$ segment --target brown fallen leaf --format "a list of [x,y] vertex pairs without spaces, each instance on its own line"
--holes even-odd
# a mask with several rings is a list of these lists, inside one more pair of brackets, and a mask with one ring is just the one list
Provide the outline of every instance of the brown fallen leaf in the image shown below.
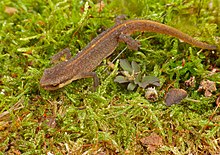
[[211,75],[218,74],[220,71],[220,69],[218,68],[212,68],[210,74],[209,72],[208,76],[213,76]]
[[96,7],[99,13],[100,12],[104,9],[105,6],[104,1],[100,1],[100,2],[96,4]]
[[115,67],[114,63],[110,62],[112,61],[107,61],[108,66],[109,68],[114,69]]
[[18,12],[18,10],[16,8],[12,7],[7,7],[6,5],[4,12],[8,14],[8,15],[12,15]]
[[195,83],[196,81],[195,80],[195,76],[191,76],[193,77],[189,77],[191,78],[185,81],[185,85],[188,87],[195,87]]
[[200,83],[200,85],[198,89],[198,91],[205,91],[204,95],[207,97],[211,97],[212,96],[212,92],[217,90],[216,85],[216,83],[212,81],[208,80],[202,80]]
[[13,147],[12,152],[16,155],[21,155],[21,152],[18,150],[14,148]]
[[167,93],[165,97],[165,102],[167,106],[171,106],[173,104],[177,104],[181,102],[181,100],[187,97],[187,92],[185,90],[181,89],[173,88],[174,89],[170,89]]
[[56,126],[56,118],[51,116],[52,117],[47,117],[47,123],[46,124],[51,128],[55,128]]
[[55,128],[56,126],[56,117],[52,116],[42,116],[39,121],[40,124],[44,123],[45,124],[49,127],[51,128]]
[[4,129],[10,127],[10,125],[9,121],[0,121],[0,131],[6,130]]
[[147,146],[148,150],[152,152],[154,152],[157,148],[163,144],[162,139],[163,138],[155,133],[151,133],[151,135],[143,138],[141,139],[140,140],[141,143],[145,146]]

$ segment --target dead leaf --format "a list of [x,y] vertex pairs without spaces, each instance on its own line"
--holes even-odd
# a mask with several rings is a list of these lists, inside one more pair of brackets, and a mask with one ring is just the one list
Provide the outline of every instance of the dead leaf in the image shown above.
[[189,77],[191,78],[185,81],[185,85],[188,87],[195,87],[195,83],[196,81],[195,80],[195,76],[191,76],[193,77]]
[[3,111],[5,112],[0,113],[0,120],[4,119],[5,116],[6,118],[8,114],[9,116],[10,112],[19,110],[25,107],[23,106],[24,100],[23,96],[20,100],[11,107],[10,108],[8,111]]
[[16,8],[12,7],[7,7],[6,5],[4,12],[8,14],[8,15],[12,15],[18,12],[18,10]]
[[219,123],[220,121],[220,115],[216,115],[218,116],[214,116],[212,119],[212,122],[217,123]]
[[1,121],[0,124],[0,131],[2,131],[6,129],[4,128],[8,128],[10,125],[9,121]]
[[112,61],[107,61],[108,67],[111,67],[109,68],[114,69],[115,67],[114,63],[110,62]]
[[105,5],[103,1],[100,2],[96,4],[96,8],[98,8],[98,12],[100,12],[104,9]]
[[210,76],[214,76],[212,75],[216,74],[220,72],[220,69],[218,68],[212,68],[211,72],[207,75]]
[[18,150],[14,149],[12,149],[12,152],[16,155],[20,155],[22,153]]
[[45,124],[49,127],[51,128],[55,128],[56,126],[56,117],[52,116],[42,116],[39,122],[40,124],[44,123]]
[[219,108],[220,104],[220,96],[218,96],[218,98],[216,100],[216,106],[218,106]]
[[216,85],[216,83],[212,81],[208,80],[202,80],[200,83],[200,85],[198,89],[198,91],[205,91],[204,95],[207,97],[211,97],[212,96],[212,92],[217,90]]
[[186,61],[183,57],[182,62],[182,67],[184,67],[186,63]]
[[36,23],[39,24],[41,26],[47,25],[46,24],[44,21],[40,20]]
[[157,148],[163,144],[162,139],[163,138],[155,133],[151,133],[151,135],[147,137],[145,137],[141,139],[140,138],[140,142],[144,145],[147,146],[148,150],[152,152],[154,152]]
[[51,128],[55,128],[56,126],[56,118],[52,116],[53,117],[47,117],[47,125]]
[[174,89],[170,89],[166,95],[165,98],[165,102],[167,106],[171,106],[173,104],[177,104],[181,102],[181,100],[185,98],[186,96],[187,98],[187,92],[185,90],[181,89],[173,88]]

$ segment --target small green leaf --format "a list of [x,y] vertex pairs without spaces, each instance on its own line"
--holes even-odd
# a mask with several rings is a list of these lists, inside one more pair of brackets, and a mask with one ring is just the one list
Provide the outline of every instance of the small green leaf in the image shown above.
[[140,68],[139,64],[138,64],[134,61],[131,62],[132,69],[134,70],[135,74],[136,72],[140,72]]
[[131,77],[133,75],[129,75],[131,74],[127,71],[121,71],[122,74],[127,78]]
[[123,83],[125,83],[129,82],[126,77],[119,75],[120,76],[116,76],[116,79],[115,77],[114,82]]
[[140,83],[142,78],[141,73],[138,73],[138,75],[136,75],[134,79],[134,83],[139,85],[139,83]]
[[129,83],[127,87],[127,89],[132,91],[133,90],[134,90],[136,86],[137,85],[133,83]]
[[127,59],[120,59],[120,65],[123,69],[125,71],[129,71],[127,72],[132,73],[133,70],[130,64]]
[[160,82],[158,78],[154,76],[146,76],[144,77],[143,77],[142,81],[139,85],[140,87],[145,88],[149,85],[160,86]]

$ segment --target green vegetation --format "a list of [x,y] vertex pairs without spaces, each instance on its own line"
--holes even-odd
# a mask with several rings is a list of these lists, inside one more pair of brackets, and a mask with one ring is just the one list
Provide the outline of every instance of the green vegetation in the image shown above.
[[[113,0],[95,1],[65,0],[61,2],[57,0],[50,1],[40,0],[1,0],[0,6],[0,119],[0,154],[90,154],[142,154],[146,152],[156,154],[216,154],[220,152],[220,125],[219,108],[220,104],[218,99],[219,95],[220,76],[219,71],[214,72],[213,68],[219,70],[220,62],[219,53],[202,50],[181,42],[176,38],[154,33],[138,33],[134,35],[141,43],[139,51],[132,51],[128,49],[121,55],[119,59],[127,59],[130,63],[135,60],[140,66],[141,73],[159,78],[161,86],[156,88],[158,92],[158,100],[154,102],[148,101],[144,96],[143,88],[139,88],[129,91],[119,83],[114,82],[118,70],[122,70],[118,66],[119,61],[115,61],[113,71],[106,63],[113,60],[127,45],[121,43],[116,51],[95,70],[100,79],[101,83],[96,92],[92,91],[92,79],[83,79],[75,81],[61,89],[51,92],[43,90],[38,84],[45,68],[50,67],[50,59],[55,53],[69,46],[73,55],[75,55],[101,32],[114,25],[114,20],[118,15],[125,14],[130,19],[148,19],[158,21],[174,27],[200,40],[216,45],[220,35],[219,26],[219,0],[185,0],[168,1],[160,0],[156,2],[152,0]],[[168,107],[164,104],[164,96],[169,88],[182,88],[188,92],[188,99],[184,100],[179,104]],[[197,91],[201,80],[209,80],[216,83],[217,90],[212,92],[210,97],[205,96],[203,91]],[[194,85],[185,86],[185,81],[189,80],[191,77],[195,77]]]

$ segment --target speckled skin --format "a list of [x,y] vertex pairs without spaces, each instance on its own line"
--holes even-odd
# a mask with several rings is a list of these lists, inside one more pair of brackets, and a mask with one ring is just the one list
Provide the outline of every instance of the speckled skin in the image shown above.
[[181,39],[181,40],[199,48],[213,50],[218,48],[214,45],[210,45],[196,40],[190,36],[176,29],[166,25],[156,22],[148,20],[128,20],[115,25],[102,33],[91,41],[77,56],[64,62],[62,62],[52,67],[45,70],[40,82],[41,87],[47,90],[55,90],[64,86],[70,83],[75,80],[83,78],[92,77],[96,80],[97,78],[96,73],[92,72],[102,61],[104,59],[113,53],[119,42],[120,41],[124,41],[129,45],[131,49],[137,49],[138,42],[128,37],[122,37],[131,34],[137,31],[141,31],[154,32],[158,33],[165,34]]

